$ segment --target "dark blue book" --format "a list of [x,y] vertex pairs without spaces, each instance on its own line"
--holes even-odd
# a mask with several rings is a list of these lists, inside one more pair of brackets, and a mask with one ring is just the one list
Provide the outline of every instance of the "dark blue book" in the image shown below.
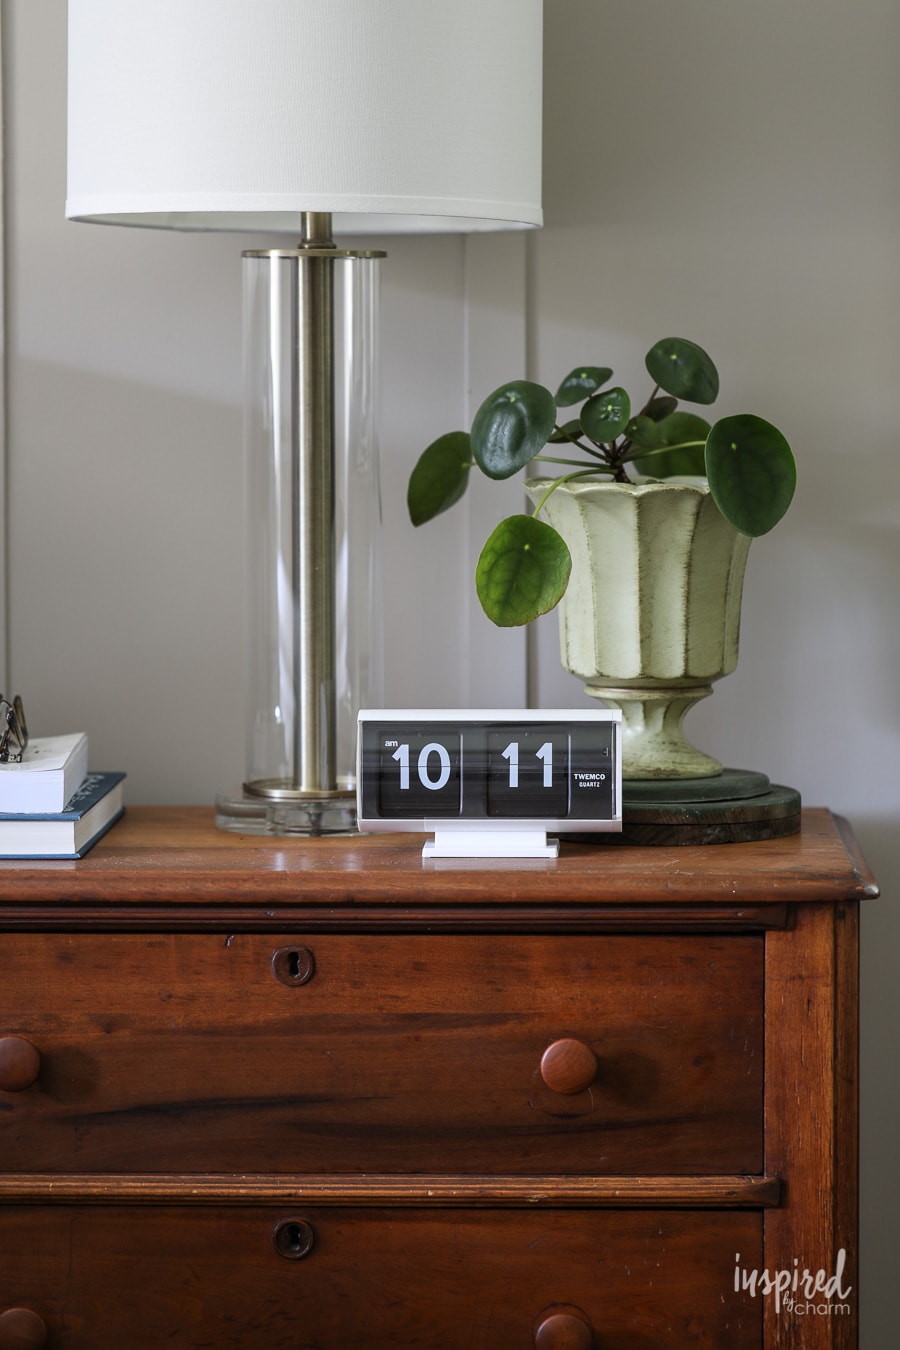
[[124,812],[123,791],[124,773],[106,772],[89,772],[62,812],[55,814],[32,814],[0,813],[0,858],[77,858],[84,855]]

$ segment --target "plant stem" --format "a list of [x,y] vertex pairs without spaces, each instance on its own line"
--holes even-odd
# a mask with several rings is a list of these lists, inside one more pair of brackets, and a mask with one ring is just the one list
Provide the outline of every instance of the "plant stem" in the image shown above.
[[541,498],[534,510],[533,514],[536,518],[552,493],[561,485],[579,478],[594,477],[598,470],[591,468],[581,470],[573,473],[561,476],[552,482]]
[[[592,444],[585,444],[582,440],[574,439],[563,441],[554,441],[551,437],[546,444],[569,444],[575,446],[583,452],[599,459],[608,459],[608,450],[613,448],[612,446],[600,448]],[[557,432],[562,431],[558,425],[553,429]],[[556,461],[559,462],[573,462],[571,461]],[[538,456],[535,458],[542,458]]]
[[657,383],[653,389],[639,416],[646,415],[647,411],[659,393],[661,386]]
[[693,440],[685,442],[646,449],[639,449],[629,456],[629,462],[634,462],[671,451],[705,446],[705,440]]
[[[542,462],[566,465],[572,465],[578,467],[582,465],[583,461],[542,455],[537,455],[532,462]],[[597,467],[592,467],[582,471],[589,474],[597,473],[603,466],[603,460]]]

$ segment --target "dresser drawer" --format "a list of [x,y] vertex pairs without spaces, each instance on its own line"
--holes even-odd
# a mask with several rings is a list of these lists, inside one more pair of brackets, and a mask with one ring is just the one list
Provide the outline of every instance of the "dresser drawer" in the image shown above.
[[[634,1174],[752,1173],[762,1169],[763,939],[756,936],[285,935],[0,935],[0,1059],[18,1066],[18,1078],[0,1094],[0,1142],[4,1171],[408,1172]],[[28,1084],[30,1055],[38,1076]]]
[[[28,1307],[45,1321],[51,1350],[182,1350],[213,1346],[223,1350],[334,1350],[424,1347],[436,1350],[532,1350],[536,1330],[547,1317],[582,1314],[592,1327],[596,1347],[705,1347],[709,1350],[759,1350],[762,1300],[734,1290],[735,1253],[745,1269],[762,1268],[762,1222],[759,1212],[706,1213],[441,1210],[427,1211],[319,1208],[313,1210],[89,1207],[67,1206],[0,1209],[0,1307]],[[544,1345],[578,1344],[549,1338]]]

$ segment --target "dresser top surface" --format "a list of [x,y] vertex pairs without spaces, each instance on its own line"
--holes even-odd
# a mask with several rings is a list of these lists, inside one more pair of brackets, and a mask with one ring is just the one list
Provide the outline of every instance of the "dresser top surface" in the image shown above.
[[11,908],[41,904],[266,905],[308,906],[481,905],[500,907],[518,904],[669,905],[682,903],[747,904],[859,900],[877,895],[877,887],[845,822],[824,809],[804,810],[801,832],[781,839],[709,846],[643,847],[604,842],[595,845],[562,843],[558,860],[423,860],[423,835],[387,834],[316,839],[244,836],[217,830],[209,807],[129,807],[124,817],[82,860],[0,860],[0,917]]

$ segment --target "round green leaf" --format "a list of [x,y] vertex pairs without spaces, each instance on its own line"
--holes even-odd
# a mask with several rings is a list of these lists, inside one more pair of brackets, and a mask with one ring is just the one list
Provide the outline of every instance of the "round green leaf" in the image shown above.
[[655,455],[648,461],[647,472],[656,477],[683,476],[706,476],[705,445],[711,425],[703,418],[693,413],[678,411],[660,421],[657,428],[661,438],[660,445],[678,447],[663,454]]
[[542,386],[528,381],[515,381],[498,388],[482,403],[474,418],[471,435],[472,450],[476,462],[486,475],[495,479],[507,479],[531,461],[547,443],[556,422],[556,402],[551,393]]
[[669,396],[657,396],[649,401],[641,413],[656,422],[661,421],[677,409],[678,400]]
[[723,516],[741,533],[753,537],[767,533],[781,519],[791,502],[796,484],[796,467],[788,442],[779,430],[759,417],[747,414],[725,418],[715,424],[709,434],[706,450],[706,471],[713,497]]
[[646,414],[640,414],[630,420],[625,429],[627,437],[636,449],[653,449],[658,447],[662,444],[658,424]]
[[588,400],[581,412],[581,424],[586,435],[597,444],[615,440],[624,430],[629,421],[631,410],[630,398],[626,391],[618,386],[598,394]]
[[521,626],[556,606],[566,589],[571,569],[571,558],[568,548],[555,529],[532,516],[517,515],[500,522],[487,541],[477,563],[475,576],[477,593],[485,613],[497,626]]
[[646,356],[646,367],[654,381],[665,391],[677,398],[700,404],[712,404],[718,395],[719,379],[715,365],[704,350],[692,342],[677,338],[667,338],[657,343]]
[[576,418],[567,422],[552,433],[548,439],[551,444],[571,443],[578,441],[582,433],[582,428],[580,419]]
[[429,446],[421,455],[410,476],[407,493],[407,502],[410,519],[415,527],[425,523],[450,507],[461,498],[466,489],[472,457],[469,433],[459,431],[445,434]]
[[556,402],[559,407],[569,406],[583,401],[601,388],[612,377],[613,369],[585,366],[572,371],[561,383],[556,395]]

